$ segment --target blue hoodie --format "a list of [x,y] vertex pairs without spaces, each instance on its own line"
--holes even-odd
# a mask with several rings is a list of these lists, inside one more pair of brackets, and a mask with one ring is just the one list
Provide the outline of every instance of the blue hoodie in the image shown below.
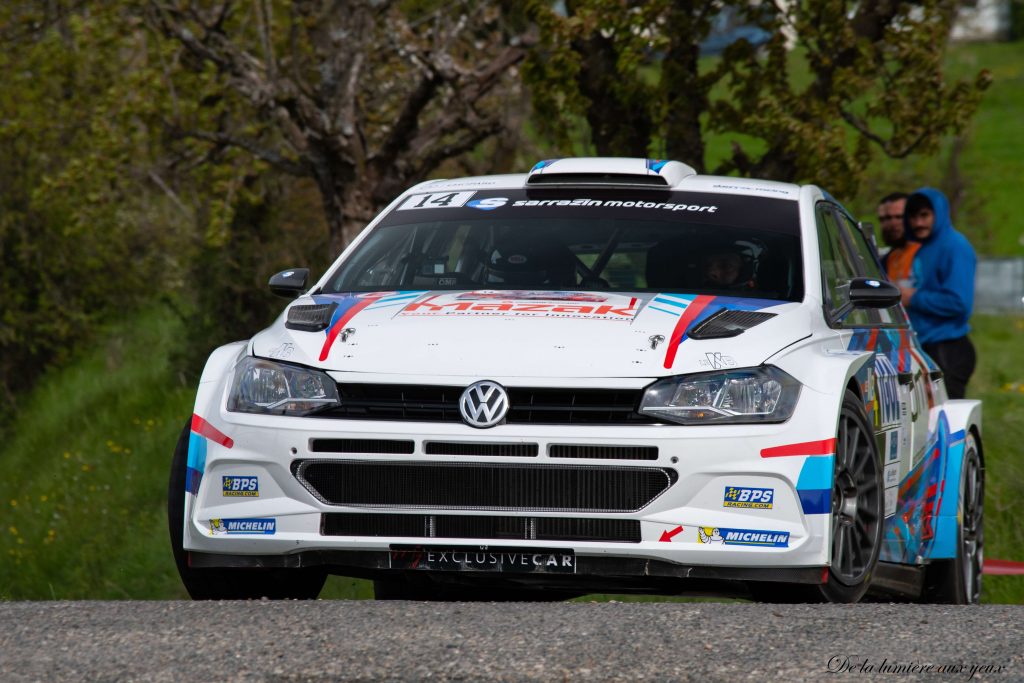
[[[965,336],[969,331],[968,319],[972,313],[975,283],[976,255],[968,240],[952,226],[950,217],[948,200],[940,190],[926,187],[918,190],[913,194],[925,196],[933,207],[935,218],[933,231],[922,243],[913,260],[912,275],[916,291],[910,301],[908,312],[921,344],[928,344],[951,340]],[[905,217],[905,228],[910,239],[914,239],[909,220]]]

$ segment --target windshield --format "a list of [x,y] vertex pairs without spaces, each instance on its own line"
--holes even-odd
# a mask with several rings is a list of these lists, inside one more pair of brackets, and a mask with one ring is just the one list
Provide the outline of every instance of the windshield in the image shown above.
[[608,196],[540,199],[507,191],[497,197],[495,191],[447,193],[463,204],[430,207],[430,195],[414,196],[388,215],[332,275],[324,293],[413,289],[436,290],[486,289],[491,290],[667,291],[714,294],[797,301],[803,294],[797,210],[794,201],[691,193],[661,193],[654,197],[628,200]]

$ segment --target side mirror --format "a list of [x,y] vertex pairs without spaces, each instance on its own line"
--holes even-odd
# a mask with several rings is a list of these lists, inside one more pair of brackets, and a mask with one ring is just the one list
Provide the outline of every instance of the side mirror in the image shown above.
[[850,281],[849,300],[852,305],[857,308],[888,308],[899,304],[901,300],[901,291],[897,286],[885,280],[866,278],[855,278]]
[[284,298],[293,299],[305,292],[310,269],[304,268],[294,268],[277,273],[271,277],[268,284],[273,293]]

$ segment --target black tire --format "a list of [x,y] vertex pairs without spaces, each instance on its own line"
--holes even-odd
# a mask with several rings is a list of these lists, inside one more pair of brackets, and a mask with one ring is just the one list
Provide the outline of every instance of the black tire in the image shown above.
[[190,597],[195,600],[238,600],[267,598],[272,599],[315,599],[319,594],[326,580],[326,572],[318,568],[284,569],[262,569],[192,568],[188,566],[188,553],[183,548],[185,492],[185,482],[190,431],[190,423],[186,423],[177,443],[172,462],[168,490],[168,525],[172,550],[179,575]]
[[880,554],[883,525],[883,508],[884,504],[881,461],[872,429],[864,410],[863,402],[856,394],[848,390],[845,395],[838,424],[832,495],[832,552],[827,581],[818,587],[823,598],[828,602],[849,603],[856,602],[867,592]]
[[958,509],[961,522],[958,526],[956,559],[933,560],[926,568],[924,589],[922,595],[922,602],[949,604],[978,604],[980,600],[982,576],[984,540],[983,510],[984,496],[984,472],[979,444],[974,432],[968,432],[965,441],[959,489]]
[[817,602],[852,603],[861,599],[868,590],[880,553],[883,521],[882,467],[873,432],[864,411],[863,403],[855,393],[846,390],[839,418],[834,462],[832,500],[832,545],[826,583],[814,585],[785,585],[751,582],[750,589],[755,600],[766,602],[791,603]]

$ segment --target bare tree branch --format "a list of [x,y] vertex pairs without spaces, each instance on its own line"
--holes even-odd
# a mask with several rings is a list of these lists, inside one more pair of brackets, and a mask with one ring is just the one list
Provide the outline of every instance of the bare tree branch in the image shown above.
[[188,130],[186,131],[179,131],[182,136],[202,140],[224,146],[236,147],[244,150],[261,160],[288,174],[300,177],[307,177],[312,175],[310,168],[302,163],[289,159],[277,152],[267,148],[252,140],[229,135],[225,133],[196,130]]

